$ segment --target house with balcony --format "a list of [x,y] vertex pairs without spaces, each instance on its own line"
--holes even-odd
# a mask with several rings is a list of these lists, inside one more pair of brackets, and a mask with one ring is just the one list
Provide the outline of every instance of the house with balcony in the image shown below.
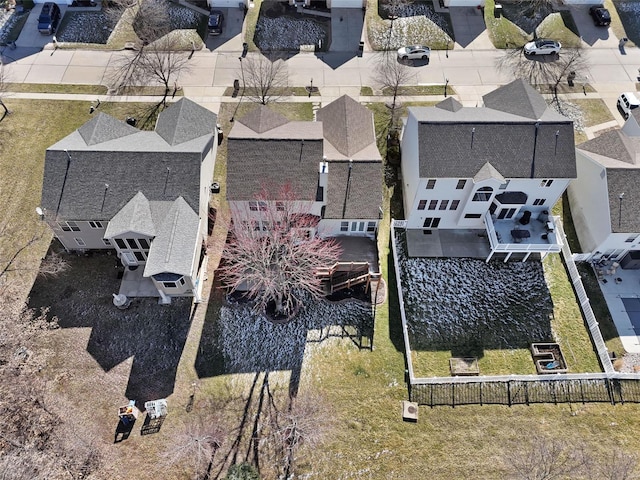
[[640,269],[640,129],[637,124],[640,114],[636,114],[634,109],[622,128],[606,132],[577,146],[576,152],[577,180],[570,185],[568,193],[574,223],[583,254],[582,258],[586,260],[615,262],[624,269]]
[[201,290],[205,252],[203,248],[207,233],[209,190],[212,178],[217,147],[215,114],[187,99],[182,99],[161,112],[154,131],[143,131],[111,116],[100,112],[77,130],[50,147],[46,150],[41,206],[43,218],[66,250],[79,252],[114,250],[125,269],[119,293],[131,297],[159,297],[161,302],[169,304],[173,296],[194,296],[198,301]]
[[526,260],[533,253],[543,256],[551,252],[560,252],[562,242],[550,211],[576,175],[576,162],[572,121],[549,107],[542,96],[522,80],[517,80],[485,95],[481,107],[464,107],[451,96],[434,107],[409,107],[401,136],[401,167],[403,186],[403,197],[409,254],[415,256],[452,257],[499,258],[505,261],[516,259]]
[[271,227],[270,210],[292,209],[316,219],[305,234],[336,239],[343,247],[342,264],[359,264],[371,272],[379,272],[375,239],[381,215],[382,195],[382,160],[377,148],[372,111],[345,95],[318,110],[315,121],[292,121],[262,104],[236,120],[228,136],[227,173],[227,196],[233,221],[256,231],[267,230]]

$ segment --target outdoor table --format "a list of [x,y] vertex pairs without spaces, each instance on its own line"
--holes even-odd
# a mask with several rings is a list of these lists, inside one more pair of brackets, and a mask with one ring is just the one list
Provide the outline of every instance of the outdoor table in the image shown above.
[[529,230],[525,229],[513,229],[515,230],[511,230],[511,234],[512,238],[516,241],[520,241],[524,238],[529,238],[530,234]]

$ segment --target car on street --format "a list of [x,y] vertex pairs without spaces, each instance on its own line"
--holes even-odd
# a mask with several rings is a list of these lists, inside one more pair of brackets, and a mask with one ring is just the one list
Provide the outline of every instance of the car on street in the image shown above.
[[222,11],[213,8],[210,12],[208,23],[208,30],[210,35],[218,35],[222,34],[223,30],[224,20],[224,15]]
[[623,92],[619,97],[617,103],[619,109],[621,110],[624,117],[626,119],[631,115],[631,111],[636,108],[640,107],[640,101],[633,92]]
[[593,19],[596,26],[609,26],[611,22],[611,16],[609,10],[602,5],[595,5],[590,7],[589,12]]
[[53,2],[44,3],[40,14],[38,18],[38,31],[44,35],[50,35],[56,32],[61,16],[60,6]]
[[401,60],[412,60],[417,59],[428,60],[430,56],[430,48],[427,46],[417,45],[399,48],[397,52],[397,57]]
[[558,54],[561,48],[560,42],[554,40],[541,38],[527,43],[524,47],[524,53],[528,55],[545,55]]

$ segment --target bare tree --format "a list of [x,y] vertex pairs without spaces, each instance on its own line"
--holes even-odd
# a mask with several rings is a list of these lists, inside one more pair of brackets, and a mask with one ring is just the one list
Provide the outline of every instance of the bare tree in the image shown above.
[[316,233],[319,218],[311,214],[290,187],[286,186],[269,194],[266,188],[257,196],[258,212],[233,211],[234,221],[231,229],[232,239],[227,245],[224,256],[228,261],[222,268],[222,280],[235,291],[246,287],[248,296],[255,301],[255,311],[262,312],[274,305],[276,314],[290,317],[299,305],[301,293],[306,291],[319,298],[323,293],[317,271],[331,266],[339,259],[340,247],[333,239],[322,239]]
[[193,474],[194,480],[198,480],[202,478],[207,478],[212,468],[214,455],[222,443],[224,438],[224,434],[215,421],[203,421],[203,419],[199,419],[183,426],[185,427],[175,435],[167,452],[166,458],[169,465],[181,464],[185,463],[189,465],[190,470]]
[[638,472],[638,456],[627,454],[616,449],[616,447],[612,447],[612,449],[606,457],[595,464],[596,477],[603,480],[637,480],[640,476]]
[[7,115],[11,113],[4,102],[4,98],[7,91],[7,78],[6,65],[0,60],[0,106],[3,110],[3,113],[0,119],[1,122]]
[[515,78],[522,78],[532,85],[543,86],[548,86],[554,97],[554,101],[558,103],[558,88],[561,82],[572,72],[577,76],[584,76],[589,66],[581,48],[569,49],[564,49],[557,55],[548,55],[531,57],[526,56],[522,48],[518,48],[507,51],[498,61],[498,69],[508,72]]
[[520,480],[550,480],[568,478],[576,479],[583,478],[588,465],[588,455],[583,445],[571,445],[563,438],[547,438],[539,436],[534,436],[527,441],[514,444],[505,455],[513,477]]
[[[110,82],[113,89],[117,91],[125,87],[142,86],[153,84],[161,85],[164,89],[163,97],[149,116],[162,107],[166,106],[166,100],[173,88],[174,95],[177,88],[177,80],[180,74],[189,70],[189,60],[191,48],[191,43],[187,44],[179,32],[171,31],[169,12],[170,4],[165,0],[143,0],[133,6],[126,4],[117,4],[115,8],[124,8],[125,12],[122,17],[128,18],[138,39],[136,50],[124,54],[114,63],[114,67],[110,73],[111,78]],[[132,13],[137,9],[137,13]]]
[[286,64],[282,59],[276,58],[272,59],[261,55],[255,55],[240,60],[241,64],[241,74],[243,86],[243,96],[245,96],[251,101],[265,105],[270,102],[276,101],[282,94],[282,90],[287,86],[287,80]]

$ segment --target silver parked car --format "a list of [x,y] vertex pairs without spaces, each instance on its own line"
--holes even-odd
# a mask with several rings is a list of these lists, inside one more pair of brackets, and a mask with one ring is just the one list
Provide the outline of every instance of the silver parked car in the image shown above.
[[558,54],[561,48],[560,42],[554,40],[548,39],[536,39],[536,40],[529,42],[524,46],[524,50],[525,54],[530,55],[543,55]]
[[417,59],[428,60],[430,56],[430,48],[427,46],[417,45],[409,46],[398,49],[397,54],[398,58],[402,60],[412,60]]

